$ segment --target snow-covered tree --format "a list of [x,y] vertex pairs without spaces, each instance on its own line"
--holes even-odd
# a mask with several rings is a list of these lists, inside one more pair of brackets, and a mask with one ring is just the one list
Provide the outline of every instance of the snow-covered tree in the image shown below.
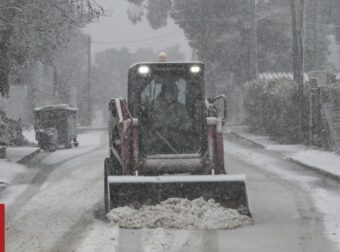
[[35,61],[40,61],[44,63],[51,64],[57,49],[65,46],[69,42],[72,29],[76,27],[81,27],[100,15],[103,11],[101,7],[96,4],[94,0],[48,0],[44,1],[38,0],[2,0],[0,4],[0,93],[3,95],[8,95],[9,89],[9,80],[11,75],[18,77],[23,71],[21,70]]
[[[182,28],[190,44],[198,58],[206,63],[207,77],[211,94],[224,87],[226,78],[238,84],[255,77],[255,64],[253,64],[256,50],[254,43],[254,15],[253,6],[254,2],[249,0],[232,0],[228,1],[220,0],[205,1],[201,0],[189,0],[183,1],[179,0],[145,1],[142,5],[140,0],[135,3],[142,8],[144,7],[147,13],[146,17],[150,23],[150,27],[157,28],[166,25],[166,21],[170,17]],[[133,0],[128,1],[133,2]]]
[[[140,0],[127,0],[135,5],[135,10],[142,14],[137,19],[141,20],[144,14],[152,27],[156,29],[165,25],[170,17],[183,29],[190,45],[201,60],[207,62],[209,76],[209,65],[214,65],[211,76],[216,78],[216,73],[221,75],[232,76],[235,83],[239,84],[254,78],[254,71],[263,72],[292,72],[292,39],[289,1],[269,0],[214,0],[210,1],[198,0],[164,0],[160,1]],[[306,2],[305,47],[305,63],[306,71],[313,69],[313,55],[314,51],[313,42],[313,30],[311,26],[313,22],[313,1],[320,1],[320,22],[336,22],[337,16],[331,7],[337,7],[336,1],[328,0],[323,1],[314,0]],[[318,69],[325,68],[327,61],[327,29],[322,29],[320,32],[319,59]]]

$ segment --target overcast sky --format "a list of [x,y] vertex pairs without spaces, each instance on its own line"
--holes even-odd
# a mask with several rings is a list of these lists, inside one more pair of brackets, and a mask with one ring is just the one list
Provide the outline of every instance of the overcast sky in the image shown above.
[[103,17],[98,21],[89,25],[84,29],[86,33],[90,35],[92,39],[92,52],[95,53],[108,48],[118,48],[126,47],[133,51],[134,51],[139,47],[153,47],[155,51],[159,51],[166,47],[179,44],[181,48],[180,50],[186,55],[186,59],[189,60],[191,56],[191,51],[183,32],[169,17],[167,26],[157,30],[152,29],[145,18],[140,22],[135,25],[129,21],[126,13],[129,3],[125,0],[97,0],[97,3],[103,6],[111,15],[107,17]]

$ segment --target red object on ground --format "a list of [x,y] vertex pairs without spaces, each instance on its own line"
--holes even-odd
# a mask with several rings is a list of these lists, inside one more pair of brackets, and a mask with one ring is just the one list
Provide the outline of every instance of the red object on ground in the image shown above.
[[4,204],[0,204],[0,252],[5,252],[5,206]]

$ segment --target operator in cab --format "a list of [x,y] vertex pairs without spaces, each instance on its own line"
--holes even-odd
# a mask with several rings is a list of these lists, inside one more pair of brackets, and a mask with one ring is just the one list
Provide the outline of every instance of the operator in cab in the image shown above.
[[[183,99],[186,95],[185,82],[181,76],[177,76],[173,73],[169,74],[164,74],[157,76],[155,80],[156,86],[155,90],[159,90],[149,109],[151,115],[148,135],[149,148],[147,148],[152,154],[176,154],[186,152],[185,151],[190,143],[190,139],[188,139],[189,133],[192,127],[192,119],[189,115],[185,105],[185,99]],[[167,62],[167,57],[165,53],[161,53],[159,56],[159,62]],[[182,99],[178,99],[180,95]]]

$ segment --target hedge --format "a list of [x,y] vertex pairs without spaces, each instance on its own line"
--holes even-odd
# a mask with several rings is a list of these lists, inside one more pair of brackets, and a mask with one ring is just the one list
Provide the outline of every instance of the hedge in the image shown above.
[[309,87],[305,82],[304,89],[303,105],[301,109],[298,100],[298,86],[294,81],[286,79],[282,79],[280,80],[269,80],[271,81],[260,80],[249,82],[245,84],[245,94],[244,105],[246,114],[245,119],[246,123],[250,126],[251,131],[268,136],[274,140],[283,143],[290,144],[299,143],[299,126],[300,122],[299,117],[299,110],[302,109],[303,115],[303,137],[304,139],[308,137],[308,130],[306,130],[309,124]]

